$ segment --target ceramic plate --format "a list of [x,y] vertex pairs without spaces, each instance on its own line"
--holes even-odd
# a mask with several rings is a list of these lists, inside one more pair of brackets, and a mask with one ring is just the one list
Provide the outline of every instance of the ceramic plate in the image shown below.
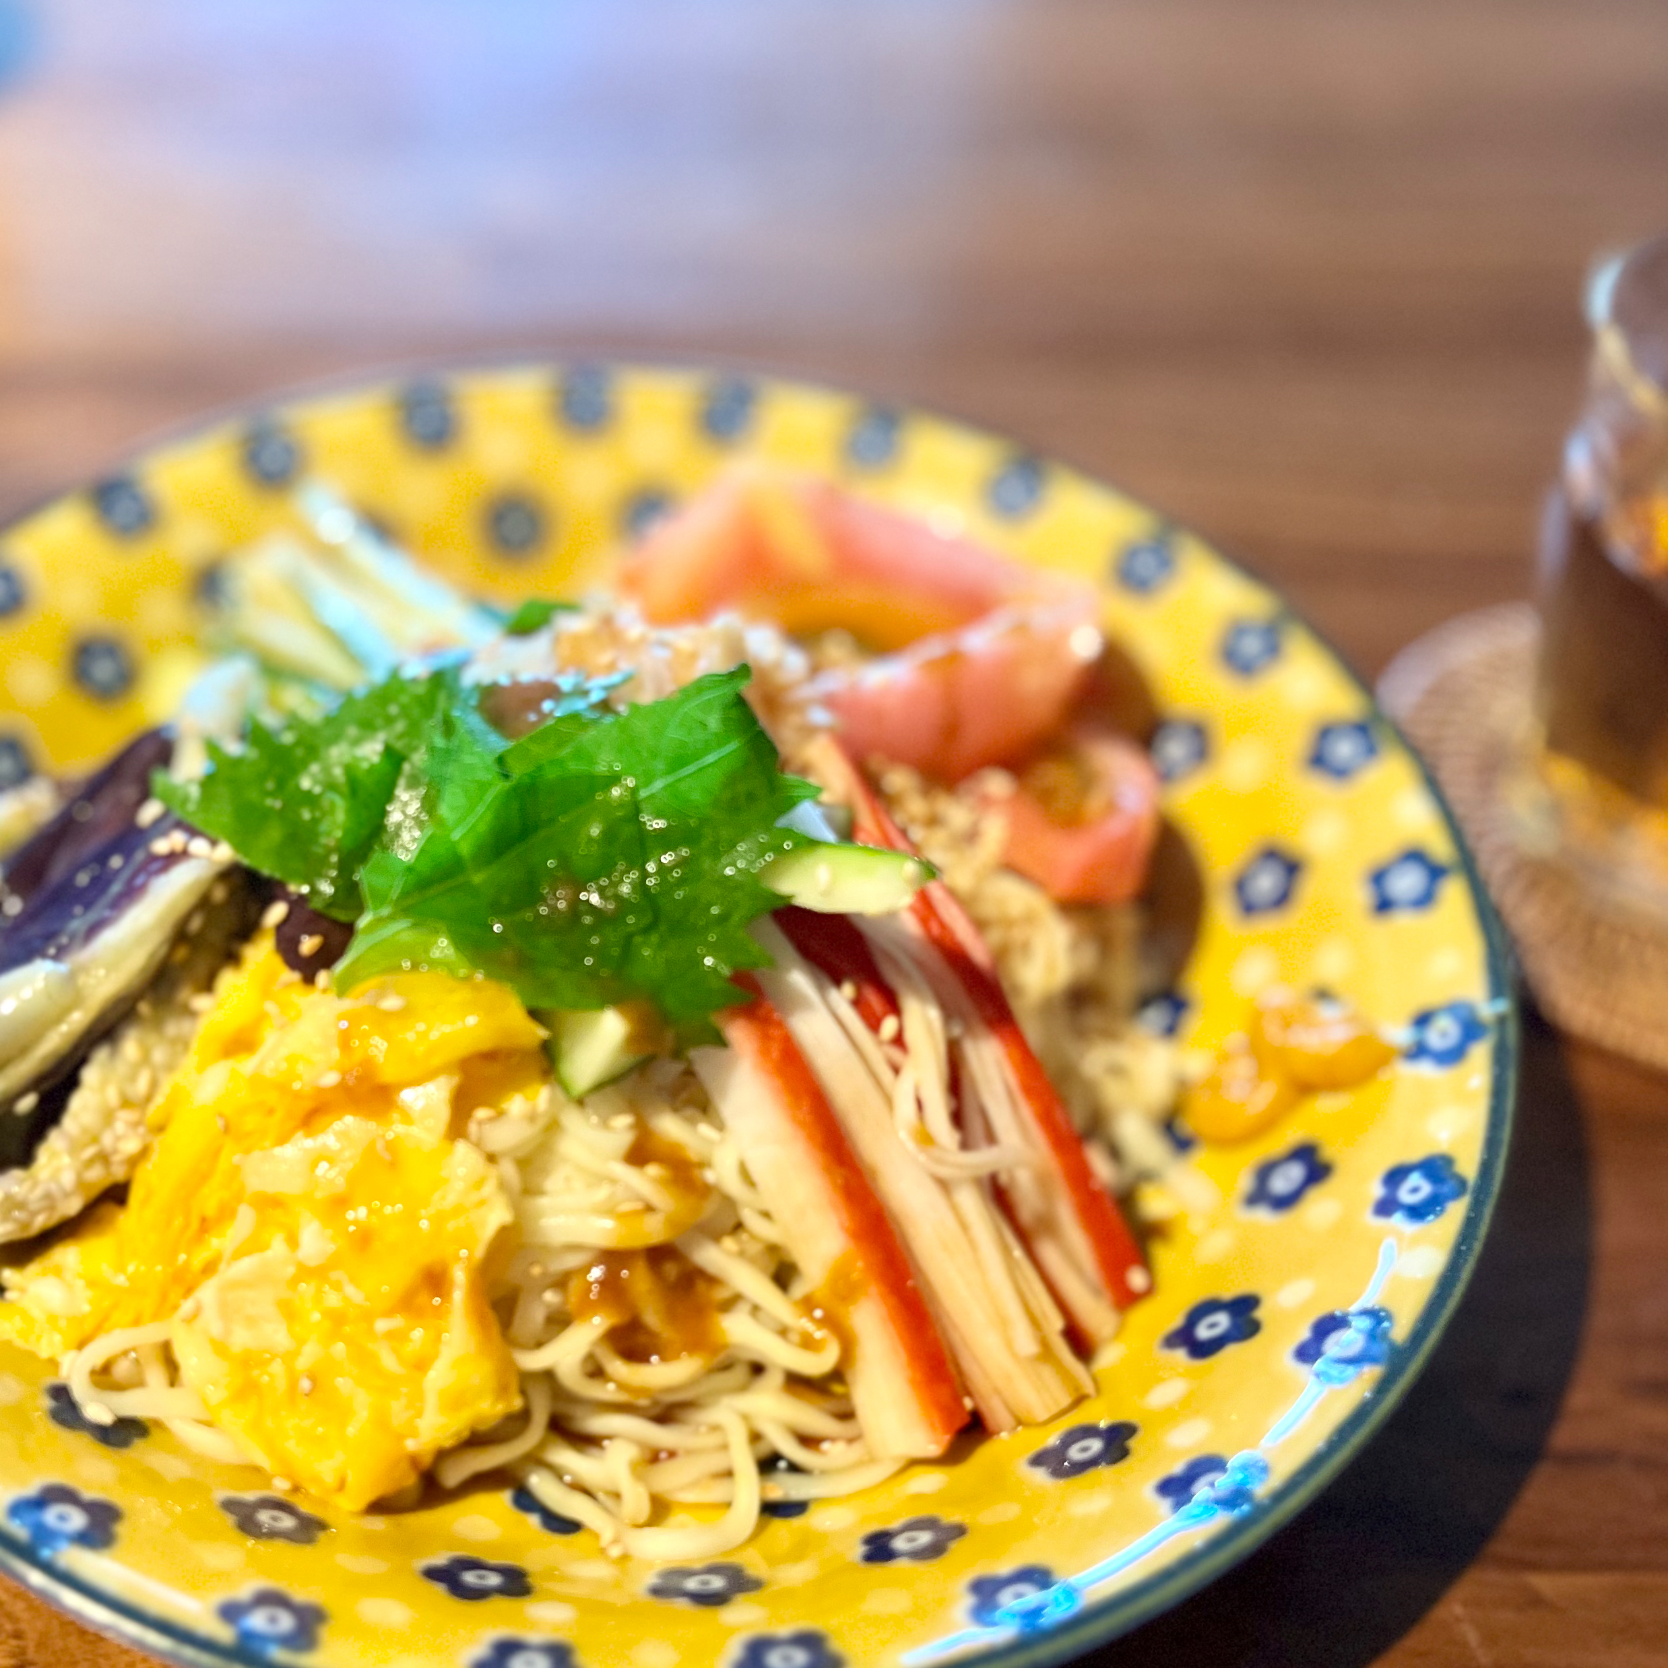
[[1133,1311],[1097,1395],[1053,1425],[967,1445],[951,1465],[919,1465],[854,1499],[774,1508],[753,1543],[720,1563],[666,1569],[604,1557],[592,1535],[505,1488],[470,1493],[405,1516],[352,1518],[263,1487],[259,1475],[202,1461],[136,1420],[92,1429],[41,1364],[8,1348],[0,1359],[0,1563],[94,1625],[179,1661],[498,1668],[791,1668],[1058,1659],[1132,1626],[1218,1575],[1309,1499],[1368,1437],[1415,1374],[1459,1295],[1486,1223],[1507,1142],[1515,1032],[1499,941],[1455,828],[1418,762],[1339,659],[1267,587],[1116,490],[958,424],[792,383],[681,370],[590,365],[473,371],[304,399],[149,450],[120,472],[29,515],[0,539],[0,781],[94,761],[170,704],[195,662],[187,643],[227,553],[286,519],[289,487],[311,472],[331,480],[450,578],[495,599],[558,594],[598,578],[610,548],[744,450],[836,475],[859,491],[1103,585],[1107,624],[1145,671],[1164,712],[1153,746],[1168,805],[1205,875],[1205,926],[1183,978],[1143,1011],[1142,1023],[1207,1051],[1245,1023],[1247,997],[1272,980],[1341,993],[1396,1030],[1400,1061],[1364,1090],[1314,1097],[1259,1141],[1198,1157],[1217,1202],[1154,1244],[1155,1292]]

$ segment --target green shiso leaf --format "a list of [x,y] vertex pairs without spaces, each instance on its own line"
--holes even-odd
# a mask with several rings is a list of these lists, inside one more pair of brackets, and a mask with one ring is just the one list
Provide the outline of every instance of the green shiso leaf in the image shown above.
[[249,865],[305,890],[317,907],[355,922],[355,936],[334,975],[340,989],[392,971],[422,966],[463,976],[479,973],[511,985],[530,1008],[593,1008],[634,999],[649,999],[686,1042],[712,1035],[711,1013],[740,999],[730,975],[766,962],[747,928],[782,902],[757,876],[772,859],[806,841],[777,823],[817,789],[780,771],[777,752],[742,696],[750,671],[744,667],[701,678],[667,698],[614,712],[603,703],[604,685],[574,686],[538,728],[511,744],[488,725],[454,670],[390,680],[345,701],[327,717],[274,733],[255,726],[242,753],[214,752],[211,772],[198,784],[158,783],[158,795],[203,831],[228,841]]
[[505,634],[511,636],[524,636],[539,631],[558,613],[576,610],[578,605],[572,602],[538,599],[530,599],[521,603],[507,618],[503,627]]
[[423,748],[441,710],[457,699],[456,672],[445,671],[422,677],[395,676],[347,698],[322,717],[295,720],[279,731],[253,722],[242,749],[235,754],[210,741],[210,770],[197,782],[177,782],[160,771],[153,782],[154,795],[201,831],[228,842],[247,865],[306,893],[314,908],[341,920],[354,921],[362,904],[356,873],[382,837],[387,810],[406,763]]

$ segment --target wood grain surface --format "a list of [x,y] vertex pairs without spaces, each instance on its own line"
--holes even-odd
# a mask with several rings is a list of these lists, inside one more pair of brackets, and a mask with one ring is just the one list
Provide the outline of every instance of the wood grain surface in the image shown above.
[[[825,0],[568,0],[171,1],[6,0],[0,27],[0,512],[77,481],[164,426],[277,388],[420,358],[609,349],[733,360],[827,377],[972,417],[1118,480],[1272,576],[1365,672],[1444,616],[1524,591],[1532,522],[1582,376],[1579,277],[1593,253],[1668,224],[1668,8],[1654,0]],[[1267,1548],[1211,1590],[1095,1658],[1100,1664],[1642,1668],[1668,1659],[1668,1083],[1531,1029],[1516,1149],[1499,1218],[1465,1305],[1425,1376],[1374,1446]],[[0,1665],[137,1662],[7,1587],[0,1595]]]

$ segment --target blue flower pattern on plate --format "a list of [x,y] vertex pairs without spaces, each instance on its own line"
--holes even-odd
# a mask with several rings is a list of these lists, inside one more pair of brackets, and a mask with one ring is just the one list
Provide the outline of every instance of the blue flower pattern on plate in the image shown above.
[[421,381],[406,388],[399,397],[399,416],[401,429],[414,444],[426,450],[437,450],[447,445],[456,431],[456,421],[448,392],[444,384],[436,381]]
[[520,1598],[528,1596],[532,1590],[527,1572],[517,1565],[486,1560],[472,1555],[454,1554],[444,1559],[421,1565],[420,1572],[426,1579],[441,1587],[453,1597],[468,1602],[477,1602],[497,1597]]
[[1374,914],[1386,914],[1420,911],[1431,907],[1437,899],[1441,883],[1450,874],[1450,869],[1417,848],[1411,848],[1370,873],[1368,878]]
[[1192,1151],[1199,1146],[1198,1138],[1189,1128],[1179,1113],[1172,1113],[1165,1120],[1162,1126],[1163,1133],[1175,1152],[1182,1154]]
[[1383,1366],[1388,1360],[1392,1343],[1393,1318],[1388,1310],[1376,1305],[1344,1311],[1332,1311],[1314,1319],[1304,1339],[1293,1350],[1293,1360],[1310,1368],[1313,1378],[1335,1388],[1352,1382],[1365,1371]]
[[1023,1606],[1051,1590],[1058,1580],[1049,1568],[1039,1565],[1028,1565],[1004,1573],[974,1577],[968,1584],[971,1620],[982,1626],[993,1627],[1009,1624],[1011,1617],[1002,1613]]
[[278,1652],[306,1652],[315,1648],[320,1630],[328,1615],[322,1607],[296,1599],[275,1587],[261,1587],[241,1598],[225,1601],[217,1607],[217,1614],[234,1629],[240,1643],[261,1656],[270,1656]]
[[612,388],[609,373],[602,366],[580,365],[570,369],[562,379],[558,400],[560,416],[572,428],[583,431],[594,431],[604,426],[612,416]]
[[245,436],[243,447],[243,461],[251,477],[264,486],[281,486],[293,479],[301,461],[300,446],[287,431],[272,421],[255,424]]
[[0,791],[15,787],[30,779],[35,773],[32,759],[26,746],[17,736],[0,735]]
[[1404,1056],[1408,1062],[1432,1068],[1445,1069],[1459,1064],[1474,1045],[1488,1037],[1489,1027],[1473,1003],[1459,1000],[1419,1012],[1410,1023],[1411,1037]]
[[735,1563],[713,1563],[704,1566],[667,1568],[656,1572],[647,1589],[649,1596],[666,1601],[682,1601],[703,1607],[719,1607],[744,1594],[760,1590],[764,1583]]
[[1322,1155],[1317,1143],[1310,1141],[1299,1144],[1285,1153],[1269,1158],[1255,1168],[1243,1202],[1247,1209],[1282,1214],[1292,1209],[1309,1190],[1323,1182],[1332,1172],[1332,1166]]
[[1050,1442],[1027,1458],[1025,1464],[1056,1480],[1071,1480],[1096,1469],[1116,1465],[1128,1457],[1132,1440],[1139,1428],[1128,1420],[1074,1425],[1055,1436]]
[[149,1435],[149,1428],[145,1421],[130,1417],[119,1417],[111,1424],[98,1424],[89,1419],[76,1402],[67,1384],[53,1381],[46,1386],[47,1409],[49,1418],[61,1428],[90,1436],[103,1446],[114,1449],[124,1449]]
[[1261,1299],[1253,1294],[1242,1294],[1231,1298],[1206,1298],[1193,1305],[1179,1323],[1161,1339],[1162,1347],[1186,1354],[1189,1359],[1200,1361],[1212,1358],[1228,1346],[1248,1340],[1262,1329],[1256,1314]]
[[751,423],[756,403],[756,391],[752,383],[732,378],[718,382],[708,392],[701,412],[701,425],[712,439],[727,442],[739,439]]
[[566,1536],[578,1533],[582,1526],[579,1522],[548,1509],[527,1488],[518,1486],[509,1496],[512,1507],[529,1516],[549,1533]]
[[1267,1462],[1258,1452],[1246,1451],[1234,1455],[1228,1462],[1221,1476],[1196,1491],[1191,1504],[1196,1507],[1208,1504],[1213,1510],[1239,1516],[1255,1507],[1255,1490],[1265,1484],[1270,1474]]
[[78,640],[73,653],[73,675],[76,683],[87,693],[98,699],[116,700],[126,693],[134,681],[134,666],[130,653],[117,638],[101,635],[91,635]]
[[896,453],[900,430],[900,420],[897,413],[886,408],[872,407],[861,414],[850,430],[845,446],[846,458],[854,465],[865,468],[878,468],[889,462]]
[[1312,770],[1341,782],[1350,780],[1378,757],[1378,744],[1371,725],[1363,721],[1327,723],[1318,729],[1307,761]]
[[506,1636],[493,1640],[487,1649],[470,1659],[469,1668],[577,1668],[573,1647],[566,1640]]
[[515,494],[505,494],[493,500],[486,508],[486,526],[491,541],[500,552],[512,556],[522,556],[530,553],[544,540],[545,522],[542,510],[529,499]]
[[115,1542],[115,1527],[123,1513],[114,1502],[87,1495],[63,1483],[48,1483],[31,1494],[15,1497],[6,1507],[6,1518],[23,1534],[36,1554],[52,1558],[72,1545],[99,1551],[109,1547]]
[[1223,1455],[1208,1454],[1196,1456],[1162,1478],[1154,1486],[1154,1492],[1173,1514],[1188,1505],[1200,1490],[1223,1476],[1229,1463]]
[[1468,1192],[1468,1182],[1457,1171],[1451,1156],[1439,1152],[1414,1162],[1393,1166],[1380,1178],[1380,1192],[1372,1208],[1372,1217],[1392,1221],[1404,1226],[1418,1226],[1434,1221]]
[[1155,769],[1162,781],[1173,784],[1201,767],[1208,754],[1208,741],[1204,726],[1195,720],[1171,719],[1161,723],[1155,731],[1149,745],[1149,753]]
[[654,523],[666,515],[673,508],[673,499],[666,491],[650,488],[634,494],[627,500],[622,513],[622,524],[627,537],[632,540],[641,539]]
[[222,1496],[218,1504],[238,1529],[254,1539],[282,1541],[297,1545],[313,1545],[329,1527],[327,1523],[279,1495],[265,1494],[252,1496]]
[[1281,630],[1278,622],[1273,620],[1238,620],[1231,623],[1223,638],[1220,651],[1222,660],[1230,669],[1241,677],[1250,678],[1264,670],[1278,658],[1282,647]]
[[1036,458],[1019,457],[1010,461],[992,478],[988,490],[988,498],[992,509],[1005,518],[1016,519],[1030,513],[1041,500],[1044,480],[1043,466]]
[[769,1499],[770,1479],[772,1475],[803,1474],[800,1467],[793,1464],[782,1456],[778,1455],[762,1466],[762,1482],[765,1497],[761,1499],[760,1512],[766,1516],[783,1519],[789,1519],[803,1516],[810,1510],[810,1501],[801,1499]]
[[1284,907],[1291,899],[1302,868],[1302,861],[1271,845],[1255,854],[1241,869],[1234,879],[1234,890],[1241,912],[1248,917],[1272,913]]
[[0,617],[7,617],[21,611],[26,599],[26,589],[20,573],[16,567],[4,562],[0,567]]
[[912,1518],[895,1527],[872,1531],[863,1535],[860,1562],[871,1564],[930,1561],[943,1555],[953,1543],[967,1533],[966,1526],[930,1514]]
[[1190,1005],[1189,1000],[1178,992],[1168,991],[1153,996],[1143,1003],[1137,1012],[1136,1019],[1143,1029],[1156,1036],[1170,1038],[1177,1036]]
[[154,513],[150,500],[141,486],[130,477],[115,477],[99,483],[91,490],[94,507],[99,518],[111,532],[123,537],[135,537],[147,530],[153,523]]
[[1174,574],[1176,565],[1174,553],[1168,536],[1159,535],[1130,544],[1119,553],[1114,564],[1114,572],[1117,582],[1125,589],[1138,595],[1149,595],[1161,588]]
[[793,1632],[755,1635],[745,1640],[740,1650],[731,1660],[731,1668],[844,1668],[845,1660],[833,1647],[825,1634],[814,1629],[801,1629]]

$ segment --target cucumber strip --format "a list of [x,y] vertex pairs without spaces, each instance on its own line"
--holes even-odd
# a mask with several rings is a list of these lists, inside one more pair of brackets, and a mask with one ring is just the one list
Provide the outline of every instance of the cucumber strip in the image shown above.
[[801,907],[824,913],[865,915],[886,914],[908,907],[919,891],[934,877],[932,867],[914,855],[867,846],[818,842],[796,848],[776,858],[759,873],[764,884]]

